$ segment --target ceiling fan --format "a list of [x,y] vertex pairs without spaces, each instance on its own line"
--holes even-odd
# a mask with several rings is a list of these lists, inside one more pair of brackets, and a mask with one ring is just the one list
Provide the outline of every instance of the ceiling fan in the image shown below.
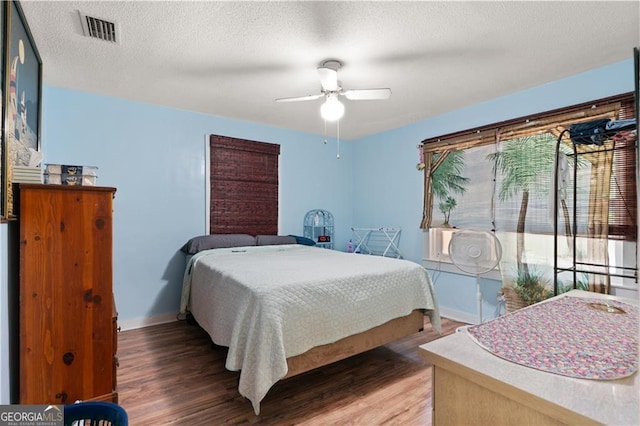
[[335,121],[342,117],[344,113],[344,106],[338,99],[339,96],[343,96],[350,100],[378,100],[390,98],[391,93],[391,89],[387,88],[363,89],[352,89],[346,90],[342,88],[337,73],[343,64],[336,60],[325,60],[317,70],[321,85],[321,93],[306,96],[282,98],[276,99],[276,102],[290,102],[314,100],[325,97],[326,101],[321,107],[321,114],[324,119],[328,121]]

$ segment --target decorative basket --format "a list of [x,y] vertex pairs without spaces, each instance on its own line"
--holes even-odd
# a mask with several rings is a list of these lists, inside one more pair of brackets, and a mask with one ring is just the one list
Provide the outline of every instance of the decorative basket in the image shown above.
[[505,286],[501,289],[505,299],[505,305],[507,313],[512,312],[520,309],[525,307],[527,305],[515,291],[512,287]]

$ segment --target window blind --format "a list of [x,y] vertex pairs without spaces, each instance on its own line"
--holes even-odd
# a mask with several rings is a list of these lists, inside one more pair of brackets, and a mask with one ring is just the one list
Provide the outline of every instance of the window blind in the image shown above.
[[281,145],[216,135],[210,135],[210,234],[223,234],[244,233],[254,235],[276,235],[278,231],[278,158]]
[[[431,212],[433,208],[433,195],[431,185],[431,178],[436,169],[431,161],[433,154],[444,153],[454,150],[463,150],[478,146],[494,144],[498,141],[521,138],[549,133],[558,136],[572,124],[586,122],[601,118],[608,118],[612,120],[635,118],[634,96],[632,92],[616,96],[528,116],[423,140],[422,144],[425,158],[432,166],[425,169],[423,219],[420,227],[427,230],[431,225]],[[637,227],[636,158],[635,151],[637,131],[614,139],[614,150],[609,209],[609,233],[612,238],[623,239],[633,241],[637,241]]]

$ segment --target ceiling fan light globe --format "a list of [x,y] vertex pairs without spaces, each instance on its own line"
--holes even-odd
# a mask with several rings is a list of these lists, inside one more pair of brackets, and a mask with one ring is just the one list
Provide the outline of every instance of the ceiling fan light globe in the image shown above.
[[344,114],[344,105],[335,97],[328,97],[326,101],[322,105],[320,109],[321,115],[325,120],[330,121],[335,121],[341,118]]

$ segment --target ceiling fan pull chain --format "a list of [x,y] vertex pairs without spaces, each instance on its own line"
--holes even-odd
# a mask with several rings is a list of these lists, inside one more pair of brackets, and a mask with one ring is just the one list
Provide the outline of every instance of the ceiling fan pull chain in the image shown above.
[[323,144],[326,145],[327,143],[327,120],[325,119],[323,119],[324,125],[324,135]]
[[340,120],[338,119],[336,123],[337,125],[337,154],[336,158],[339,159],[340,159],[340,139],[339,126]]

